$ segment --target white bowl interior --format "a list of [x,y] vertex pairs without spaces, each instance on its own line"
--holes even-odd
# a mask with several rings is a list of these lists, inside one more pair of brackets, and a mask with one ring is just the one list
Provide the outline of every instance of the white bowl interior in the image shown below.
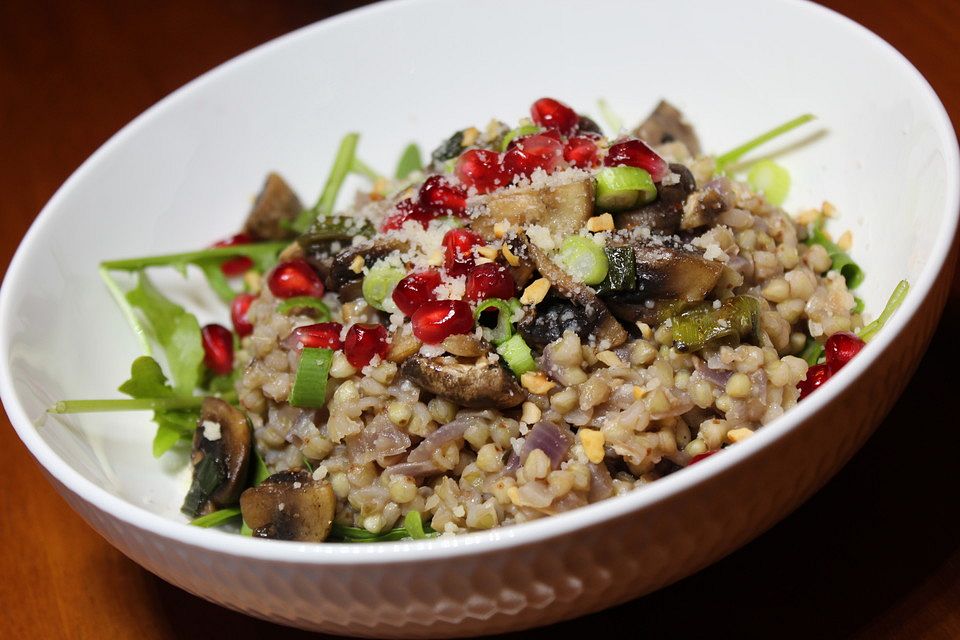
[[[17,404],[56,455],[90,482],[136,506],[176,520],[187,482],[186,456],[166,456],[158,463],[149,453],[154,427],[145,413],[48,416],[44,411],[58,399],[114,397],[139,346],[96,274],[102,259],[187,250],[234,232],[267,171],[279,170],[308,202],[317,196],[342,133],[361,131],[360,153],[372,165],[389,172],[403,145],[415,139],[426,153],[454,130],[495,117],[514,123],[543,94],[557,97],[600,120],[595,100],[604,97],[629,125],[637,122],[663,96],[678,104],[696,126],[707,150],[719,152],[803,112],[815,113],[819,120],[773,144],[767,151],[813,137],[777,159],[791,170],[794,186],[786,208],[796,211],[829,200],[841,211],[830,230],[854,232],[854,255],[868,275],[859,293],[875,315],[900,278],[917,284],[932,257],[941,260],[956,187],[955,141],[934,95],[909,66],[871,34],[813,5],[765,0],[646,2],[457,2],[430,0],[377,6],[298,32],[221,68],[181,90],[129,126],[83,166],[47,207],[12,265],[3,288],[2,341],[6,408]],[[177,299],[202,310],[200,321],[229,321],[198,279],[156,274]]]

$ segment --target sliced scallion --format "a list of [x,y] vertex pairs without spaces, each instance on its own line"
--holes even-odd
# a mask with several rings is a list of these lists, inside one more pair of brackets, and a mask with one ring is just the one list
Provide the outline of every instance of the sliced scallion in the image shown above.
[[565,238],[562,243],[558,254],[557,259],[567,273],[579,282],[590,285],[595,285],[603,282],[609,272],[609,262],[607,256],[602,247],[588,237],[573,235]]
[[320,408],[326,405],[326,390],[333,354],[333,350],[318,348],[304,348],[302,352],[290,395],[289,402],[293,406],[305,408]]
[[532,356],[531,350],[520,334],[516,334],[495,348],[498,354],[503,357],[511,371],[518,377],[524,373],[536,370],[537,366]]
[[849,290],[855,289],[863,282],[865,275],[860,266],[845,252],[829,238],[824,230],[822,220],[812,226],[810,234],[806,242],[809,246],[816,244],[825,248],[831,260],[831,270],[837,270],[845,279]]
[[781,206],[788,195],[791,184],[790,173],[783,167],[770,159],[766,159],[757,162],[751,166],[747,175],[747,182],[754,191],[762,193],[767,201],[775,206]]
[[811,338],[808,338],[806,345],[799,357],[806,361],[811,366],[818,363],[824,352],[824,345]]
[[[475,313],[475,318],[478,324],[482,329],[484,338],[495,345],[499,345],[506,341],[513,335],[512,318],[515,308],[512,303],[516,300],[507,301],[500,299],[492,298],[483,301],[477,307]],[[497,323],[493,329],[480,324],[481,313],[491,308],[497,309]]]
[[631,209],[655,200],[657,196],[657,189],[649,173],[641,168],[626,166],[602,168],[596,175],[596,207],[601,211],[617,212]]
[[278,304],[276,310],[279,314],[288,315],[295,311],[302,310],[308,310],[310,315],[314,317],[321,322],[330,320],[331,316],[331,312],[327,306],[321,299],[309,296],[298,296],[284,300]]
[[405,270],[397,266],[384,261],[378,261],[370,270],[363,280],[362,287],[362,295],[370,305],[379,310],[392,312],[396,310],[391,297],[392,293],[398,282],[407,275]]
[[867,325],[860,330],[859,336],[862,340],[867,341],[871,340],[890,318],[900,306],[907,295],[909,291],[909,284],[907,280],[903,280],[898,283],[880,315],[877,319]]
[[506,151],[509,145],[514,139],[539,132],[541,128],[535,125],[523,125],[507,132],[501,141],[500,150],[501,152]]

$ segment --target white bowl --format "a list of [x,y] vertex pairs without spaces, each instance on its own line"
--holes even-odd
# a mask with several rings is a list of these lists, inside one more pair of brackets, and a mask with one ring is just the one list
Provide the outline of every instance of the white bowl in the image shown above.
[[[901,391],[938,321],[953,262],[949,249],[957,227],[959,160],[954,132],[939,100],[918,72],[890,46],[858,25],[812,3],[760,0],[645,2],[483,2],[425,0],[377,4],[298,31],[232,61],[176,92],[122,130],[72,176],[40,214],[12,261],[0,297],[0,389],[11,422],[61,494],[95,529],[136,562],[189,592],[249,614],[304,628],[356,635],[440,637],[513,630],[570,618],[616,604],[673,582],[724,556],[784,517],[833,475],[864,441]],[[111,396],[139,348],[96,275],[101,259],[183,250],[232,232],[267,170],[279,170],[308,198],[318,191],[339,137],[347,130],[362,131],[361,154],[376,166],[389,167],[403,144],[416,139],[427,149],[467,123],[483,123],[492,115],[515,121],[541,95],[554,95],[589,113],[599,96],[636,121],[663,95],[676,102],[697,126],[707,149],[721,151],[799,113],[814,112],[825,135],[782,157],[796,184],[787,207],[796,209],[830,199],[842,212],[833,229],[854,231],[856,257],[869,275],[860,293],[875,313],[900,278],[909,278],[913,289],[900,311],[865,351],[814,396],[743,444],[626,496],[546,520],[448,539],[371,545],[302,544],[257,540],[187,526],[178,511],[188,470],[168,456],[158,463],[150,455],[151,424],[143,413],[50,417],[44,412],[56,399]],[[167,282],[182,298],[224,321],[227,313],[196,293],[204,287]]]

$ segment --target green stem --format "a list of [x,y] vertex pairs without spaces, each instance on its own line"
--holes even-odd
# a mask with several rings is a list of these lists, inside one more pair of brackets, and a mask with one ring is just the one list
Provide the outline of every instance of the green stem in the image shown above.
[[355,153],[360,134],[354,133],[348,133],[341,141],[330,173],[319,198],[313,208],[302,211],[292,225],[295,230],[300,233],[304,232],[316,218],[322,215],[329,215],[333,213],[337,196],[345,179],[355,164]]
[[350,169],[351,172],[367,178],[372,182],[375,182],[384,177],[374,169],[355,156]]
[[777,137],[814,119],[816,117],[811,114],[804,114],[768,131],[733,149],[717,157],[715,161],[716,172],[719,173],[728,165],[737,161],[747,153],[767,142]]
[[267,242],[261,243],[204,249],[196,251],[117,260],[105,261],[101,263],[101,270],[128,271],[138,271],[144,268],[156,266],[178,266],[186,264],[193,264],[209,260],[225,259],[241,256],[249,257],[255,261],[262,260],[268,256],[274,256],[286,247],[289,243],[281,242]]
[[[160,398],[110,399],[67,400],[58,402],[47,412],[57,414],[103,412],[149,410],[160,411],[194,409],[199,408],[202,404],[204,397],[196,396],[175,396]],[[231,403],[235,403],[237,399],[236,392],[229,392],[214,396]]]
[[152,349],[147,334],[128,301],[117,283],[110,275],[106,267],[101,265],[98,270],[103,281],[114,300],[121,310],[128,323],[132,329],[141,345],[145,355],[152,356]]
[[617,136],[623,128],[623,124],[622,120],[609,105],[605,99],[599,99],[597,102],[601,116],[607,125],[610,131],[612,136]]
[[898,284],[880,315],[877,319],[865,326],[860,332],[859,337],[866,342],[873,338],[885,324],[900,306],[907,295],[909,291],[909,283],[905,280],[901,280]]

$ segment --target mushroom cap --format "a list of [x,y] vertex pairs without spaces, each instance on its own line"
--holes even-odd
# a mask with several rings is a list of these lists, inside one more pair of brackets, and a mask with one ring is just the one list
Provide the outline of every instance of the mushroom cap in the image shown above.
[[337,501],[330,482],[313,480],[312,474],[304,470],[281,471],[269,477],[257,486],[247,489],[240,498],[241,513],[244,521],[253,531],[255,536],[274,539],[316,542],[323,542],[330,533]]
[[509,408],[521,404],[527,395],[519,385],[514,376],[497,363],[490,363],[483,359],[470,364],[462,363],[451,357],[437,357],[429,358],[416,355],[407,359],[401,366],[402,375],[423,389],[452,401],[463,407],[476,408]]

